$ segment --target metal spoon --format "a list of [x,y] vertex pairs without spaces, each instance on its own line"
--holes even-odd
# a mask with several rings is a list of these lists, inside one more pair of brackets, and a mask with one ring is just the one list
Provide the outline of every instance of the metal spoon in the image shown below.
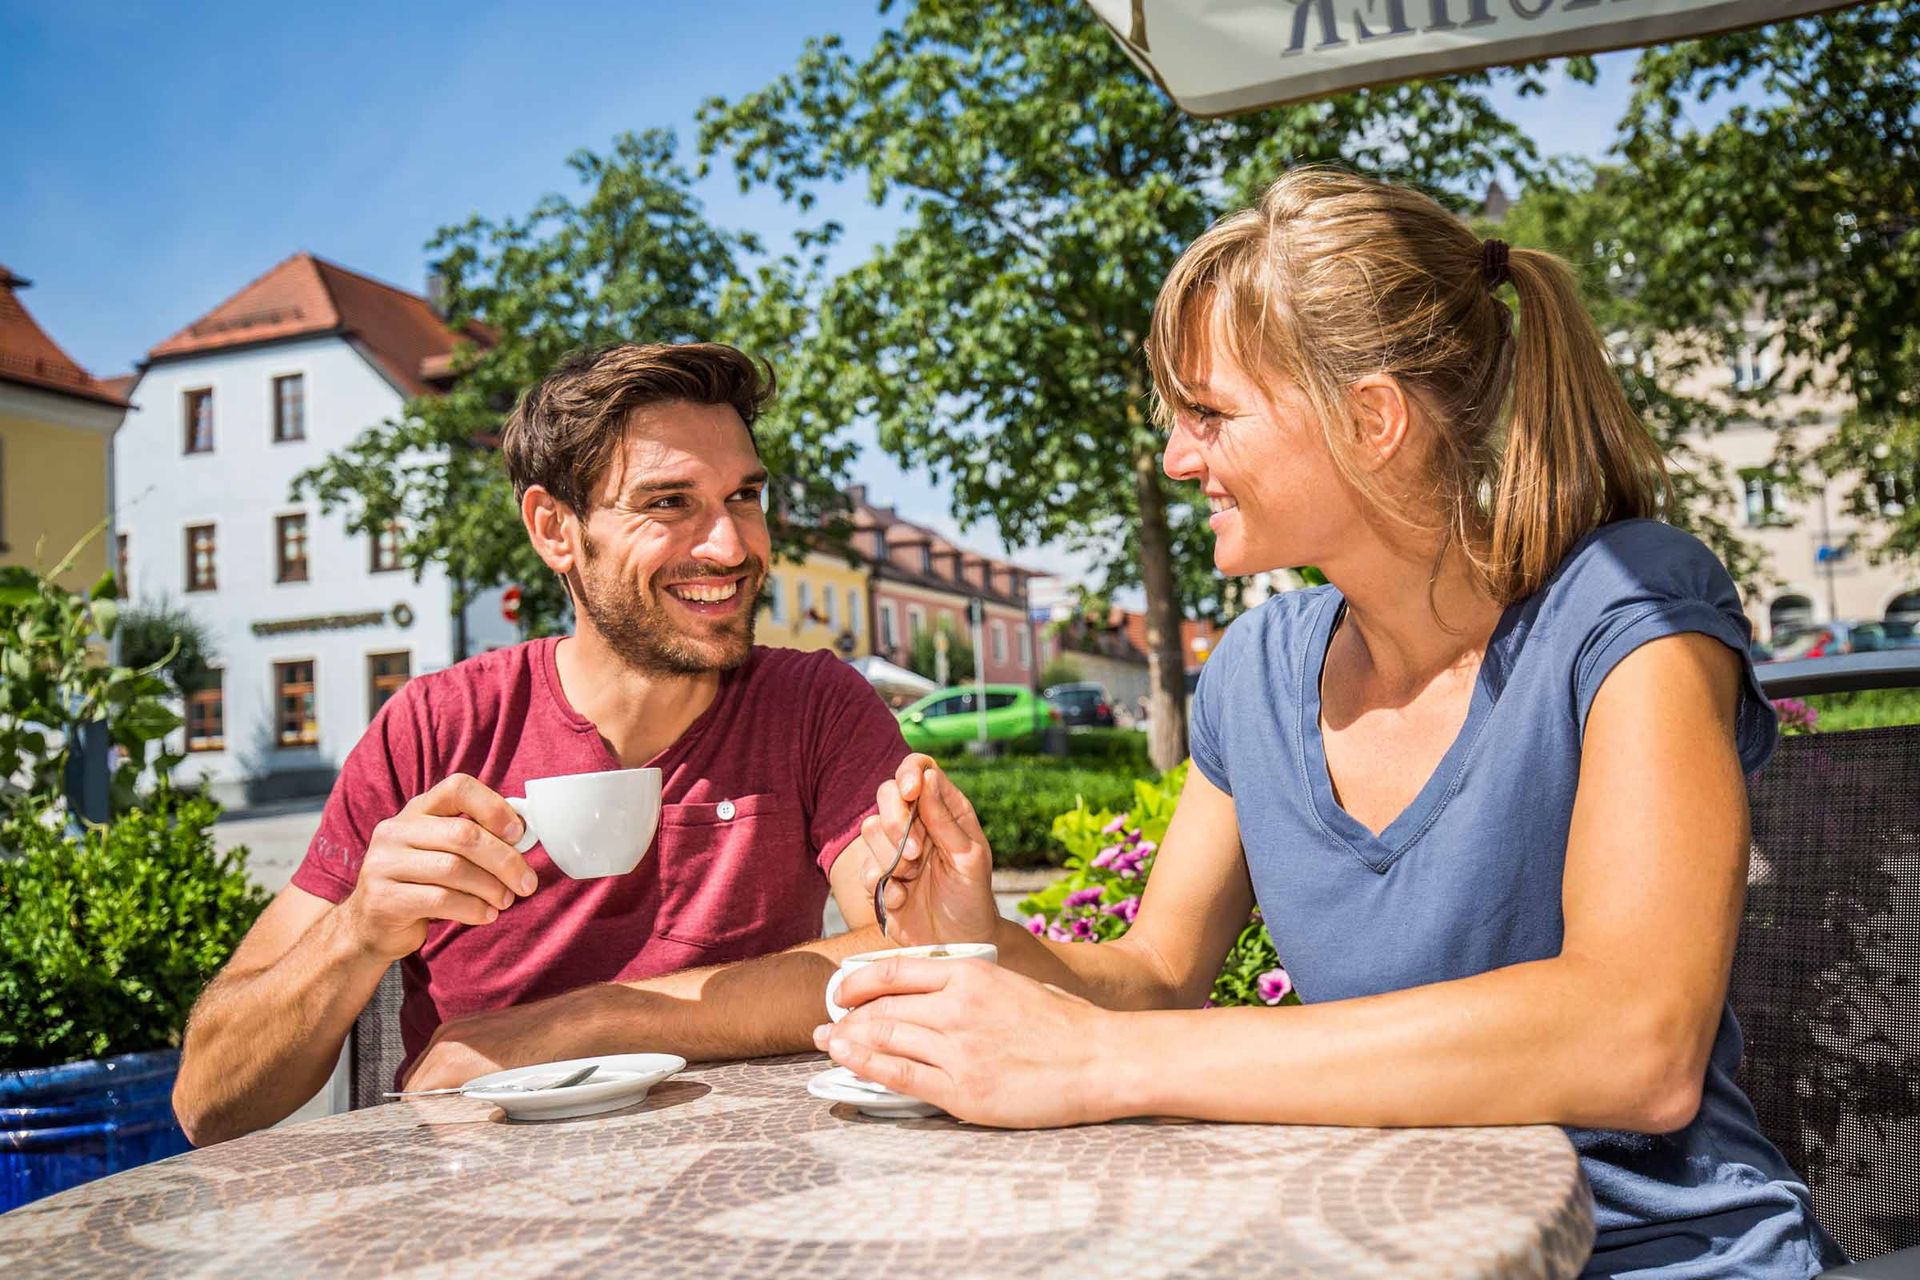
[[882,929],[883,936],[891,940],[888,930],[888,917],[884,902],[884,892],[901,861],[917,814],[917,799],[909,806],[907,824],[892,861],[876,883],[873,898],[876,921]]
[[391,1092],[384,1093],[382,1097],[394,1099],[464,1094],[470,1091],[490,1093],[514,1093],[543,1091],[568,1087],[584,1082],[598,1071],[597,1063],[569,1073],[556,1080],[534,1084],[508,1084],[475,1088],[469,1085],[422,1090]]

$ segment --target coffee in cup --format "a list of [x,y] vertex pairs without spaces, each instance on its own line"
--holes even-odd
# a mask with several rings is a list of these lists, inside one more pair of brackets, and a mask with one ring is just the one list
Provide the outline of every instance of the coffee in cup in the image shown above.
[[662,774],[656,767],[545,777],[525,782],[525,798],[503,797],[524,822],[526,830],[514,848],[523,854],[540,843],[551,861],[565,874],[576,879],[605,877],[632,872],[650,848],[657,829],[661,808]]
[[990,964],[997,964],[997,945],[989,943],[940,943],[917,946],[885,949],[856,954],[842,959],[826,986],[826,1006],[831,1020],[836,1023],[848,1015],[848,1010],[839,1005],[836,998],[841,984],[850,973],[865,966],[893,957],[939,960],[980,960]]

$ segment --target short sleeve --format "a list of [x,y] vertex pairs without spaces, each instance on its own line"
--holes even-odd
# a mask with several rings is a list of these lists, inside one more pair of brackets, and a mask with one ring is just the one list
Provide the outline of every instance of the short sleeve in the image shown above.
[[374,827],[393,816],[426,787],[425,744],[430,741],[424,692],[427,681],[412,681],[383,706],[368,729],[349,754],[326,802],[319,827],[290,884],[327,901],[339,903],[353,892]]
[[867,816],[877,811],[877,792],[883,783],[892,779],[909,751],[895,716],[871,685],[847,663],[824,653],[810,681],[814,686],[809,709],[810,740],[802,772],[807,790],[807,837],[821,871],[828,873],[841,851],[852,841]]
[[1580,650],[1575,669],[1576,718],[1582,734],[1593,699],[1611,671],[1630,654],[1651,641],[1677,634],[1700,633],[1718,639],[1737,654],[1743,671],[1741,700],[1736,715],[1736,745],[1744,771],[1754,773],[1766,762],[1778,741],[1777,719],[1753,669],[1749,647],[1753,633],[1730,575],[1703,542],[1680,530],[1651,521],[1636,521],[1604,531],[1583,554],[1577,580],[1567,584],[1583,596],[1581,614],[1594,619]]
[[1209,659],[1201,668],[1191,705],[1189,728],[1189,749],[1194,767],[1214,786],[1227,795],[1232,795],[1232,785],[1224,762],[1227,754],[1223,737],[1225,700],[1234,681],[1234,672],[1253,614],[1249,614],[1228,627]]

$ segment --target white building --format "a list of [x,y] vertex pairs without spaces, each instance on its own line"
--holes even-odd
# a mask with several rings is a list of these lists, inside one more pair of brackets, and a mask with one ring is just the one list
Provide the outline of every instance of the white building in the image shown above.
[[[348,534],[345,513],[322,515],[316,503],[290,498],[292,477],[400,411],[407,398],[444,387],[449,353],[464,336],[449,330],[423,298],[302,253],[285,261],[149,352],[113,450],[117,533],[125,588],[132,602],[180,604],[208,627],[219,680],[187,701],[183,776],[208,779],[222,799],[234,804],[325,790],[380,705],[407,679],[456,661],[457,635],[448,580],[436,568],[417,581],[395,561],[389,541]],[[518,640],[493,595],[468,609],[466,651],[473,654]]]

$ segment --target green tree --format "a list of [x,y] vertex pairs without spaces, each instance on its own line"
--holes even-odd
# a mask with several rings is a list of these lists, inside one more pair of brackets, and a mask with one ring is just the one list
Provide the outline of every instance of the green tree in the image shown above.
[[811,40],[792,70],[735,102],[712,101],[702,112],[702,150],[731,159],[744,185],[767,182],[805,209],[823,185],[853,179],[906,214],[906,229],[824,289],[813,334],[794,376],[838,419],[872,418],[884,449],[903,462],[927,467],[952,487],[957,520],[992,519],[1010,542],[1055,539],[1100,553],[1110,588],[1137,582],[1145,589],[1153,685],[1153,760],[1164,768],[1185,754],[1183,667],[1177,621],[1184,596],[1214,589],[1212,574],[1182,572],[1209,551],[1198,494],[1161,477],[1142,349],[1156,288],[1179,251],[1230,205],[1241,203],[1291,163],[1336,162],[1418,184],[1444,196],[1482,188],[1500,163],[1525,171],[1534,160],[1530,142],[1489,104],[1482,75],[1380,89],[1215,121],[1184,116],[1142,76],[1077,0],[916,0],[865,56],[850,54],[835,36]]
[[946,682],[950,685],[973,681],[976,673],[976,654],[971,644],[948,620],[941,618],[930,628],[923,628],[913,636],[909,649],[908,668],[929,679],[938,679],[938,637],[944,637],[946,642],[947,666]]
[[119,618],[118,635],[121,662],[132,668],[152,668],[164,674],[178,693],[186,694],[208,687],[212,676],[211,665],[218,655],[205,623],[170,599],[143,602],[123,610]]
[[[440,230],[428,246],[445,287],[447,321],[478,339],[458,349],[451,392],[410,400],[400,418],[374,428],[294,481],[294,493],[317,496],[325,510],[347,510],[350,530],[370,535],[398,521],[403,561],[418,574],[431,564],[443,565],[454,583],[457,611],[482,589],[512,582],[523,587],[523,623],[534,636],[562,629],[569,613],[566,592],[529,546],[496,446],[501,425],[518,395],[577,347],[621,341],[724,340],[782,367],[787,347],[805,328],[807,292],[816,287],[821,236],[802,234],[792,255],[768,257],[754,238],[709,224],[667,132],[620,135],[607,155],[579,151],[568,162],[584,191],[576,198],[549,194],[522,217],[473,217]],[[837,422],[820,418],[803,396],[783,397],[755,429],[764,459],[781,482],[777,495],[790,529],[818,523],[840,503],[838,488],[853,453]]]
[[1839,397],[1851,405],[1830,442],[1806,450],[1793,430],[1782,434],[1781,466],[1853,478],[1852,512],[1880,530],[1878,553],[1915,556],[1920,544],[1920,284],[1920,7],[1887,2],[1651,50],[1639,57],[1634,96],[1622,125],[1612,227],[1595,245],[1633,286],[1634,304],[1650,325],[1719,364],[1751,316],[1776,334],[1785,356],[1773,380],[1739,397],[1743,417],[1778,417],[1781,392],[1816,392]]

